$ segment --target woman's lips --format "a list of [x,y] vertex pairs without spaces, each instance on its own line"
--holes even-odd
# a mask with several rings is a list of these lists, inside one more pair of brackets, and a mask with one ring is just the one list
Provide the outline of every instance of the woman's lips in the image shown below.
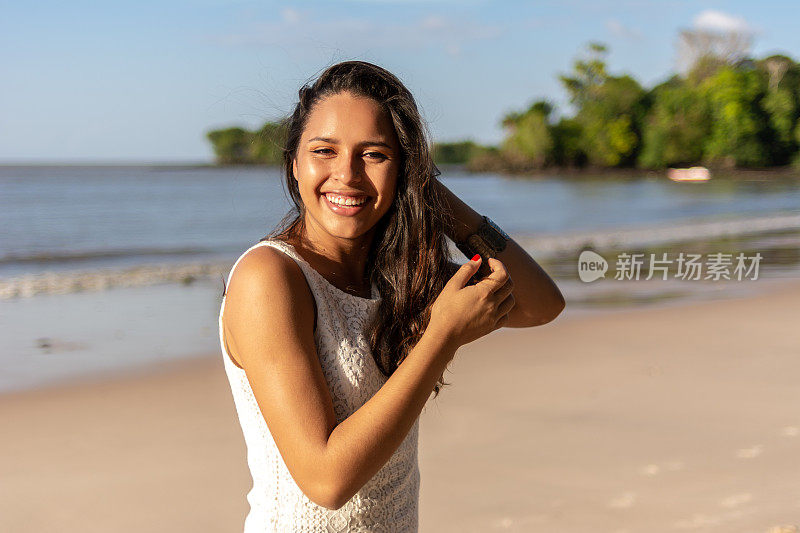
[[362,204],[357,206],[342,206],[332,203],[327,197],[324,193],[322,196],[324,200],[327,205],[334,213],[345,216],[352,216],[358,213],[363,210],[366,205],[371,201],[371,197],[367,197],[366,201]]

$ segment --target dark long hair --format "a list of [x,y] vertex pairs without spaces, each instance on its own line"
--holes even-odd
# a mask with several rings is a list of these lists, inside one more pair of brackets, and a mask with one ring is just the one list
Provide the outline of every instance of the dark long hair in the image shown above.
[[[430,136],[412,95],[397,77],[379,66],[364,61],[345,61],[329,67],[312,83],[304,85],[299,91],[299,100],[293,111],[283,122],[286,138],[283,154],[283,170],[286,186],[294,206],[272,232],[262,239],[295,239],[302,235],[305,209],[292,168],[299,142],[314,105],[325,97],[345,92],[373,99],[387,111],[393,123],[401,149],[397,188],[393,204],[377,224],[368,255],[366,269],[370,282],[377,285],[382,298],[376,318],[369,326],[367,336],[377,367],[388,377],[393,373],[419,340],[430,321],[430,307],[456,269],[444,236],[452,230],[452,215],[434,185],[434,179],[441,173],[433,162],[429,141]],[[446,383],[442,373],[435,386],[435,397]]]

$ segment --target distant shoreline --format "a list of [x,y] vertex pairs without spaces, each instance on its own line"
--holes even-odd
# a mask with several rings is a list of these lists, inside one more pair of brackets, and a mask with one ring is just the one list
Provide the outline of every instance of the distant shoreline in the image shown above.
[[[611,176],[635,179],[639,178],[660,178],[667,179],[667,169],[659,170],[631,168],[609,168],[605,167],[567,168],[554,167],[550,168],[522,173],[497,170],[491,172],[504,176],[514,178],[532,178],[551,177],[584,179],[603,178]],[[800,168],[789,166],[779,167],[718,169],[710,168],[712,179],[746,179],[765,178],[800,179]],[[469,172],[480,173],[489,171],[470,171],[465,169]]]
[[[666,178],[666,169],[660,170],[632,168],[588,167],[579,168],[565,167],[553,167],[522,172],[503,169],[472,170],[464,163],[440,163],[436,166],[443,171],[451,169],[474,175],[492,174],[514,179],[562,178],[575,179],[589,179],[615,177],[630,179]],[[190,169],[281,169],[281,165],[253,164],[246,163],[238,164],[218,164],[211,162],[69,162],[62,163],[53,162],[0,162],[0,169],[28,168],[89,168],[93,169],[104,168],[113,169],[118,168],[167,169],[171,170]],[[773,179],[777,178],[784,179],[800,180],[800,168],[789,165],[780,167],[711,169],[712,179]]]
[[[146,168],[185,169],[204,168],[220,168],[228,165],[217,165],[214,163],[192,162],[96,162],[87,161],[87,162],[7,162],[0,162],[0,169],[29,168]],[[247,165],[250,166],[262,166],[260,165]]]

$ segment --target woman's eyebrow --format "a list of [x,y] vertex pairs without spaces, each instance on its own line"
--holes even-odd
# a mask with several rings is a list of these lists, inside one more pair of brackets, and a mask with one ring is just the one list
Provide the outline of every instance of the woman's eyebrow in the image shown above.
[[[382,141],[375,140],[361,142],[360,144],[364,146],[379,146],[384,147],[388,149],[393,149],[390,145]],[[325,142],[333,144],[338,144],[339,140],[335,138],[327,137],[318,137],[320,136],[311,138],[308,142],[318,141]]]

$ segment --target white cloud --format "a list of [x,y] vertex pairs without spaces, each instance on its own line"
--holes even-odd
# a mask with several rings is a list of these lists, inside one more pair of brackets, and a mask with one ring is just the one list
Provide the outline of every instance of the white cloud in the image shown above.
[[455,44],[450,44],[446,45],[445,49],[448,54],[452,56],[457,56],[461,54],[461,49],[459,45]]
[[435,15],[431,15],[426,17],[420,21],[420,26],[424,28],[433,29],[440,29],[446,26],[447,23],[445,18],[441,16]]
[[295,9],[289,7],[285,7],[282,11],[281,15],[283,20],[288,23],[296,23],[300,21],[302,17],[300,12]]
[[605,24],[607,29],[614,35],[618,37],[636,40],[642,39],[642,33],[638,30],[626,26],[616,19],[608,19]]
[[461,19],[451,16],[427,15],[408,22],[392,23],[377,21],[362,17],[315,17],[315,13],[287,8],[281,12],[281,21],[256,22],[239,32],[213,37],[213,41],[223,45],[290,46],[294,49],[329,47],[358,50],[380,48],[413,49],[436,47],[451,55],[459,55],[469,42],[494,39],[503,34],[499,26]]
[[742,17],[735,16],[715,10],[705,10],[694,17],[693,24],[695,28],[704,30],[724,33],[729,32],[750,33],[754,33],[754,28]]

